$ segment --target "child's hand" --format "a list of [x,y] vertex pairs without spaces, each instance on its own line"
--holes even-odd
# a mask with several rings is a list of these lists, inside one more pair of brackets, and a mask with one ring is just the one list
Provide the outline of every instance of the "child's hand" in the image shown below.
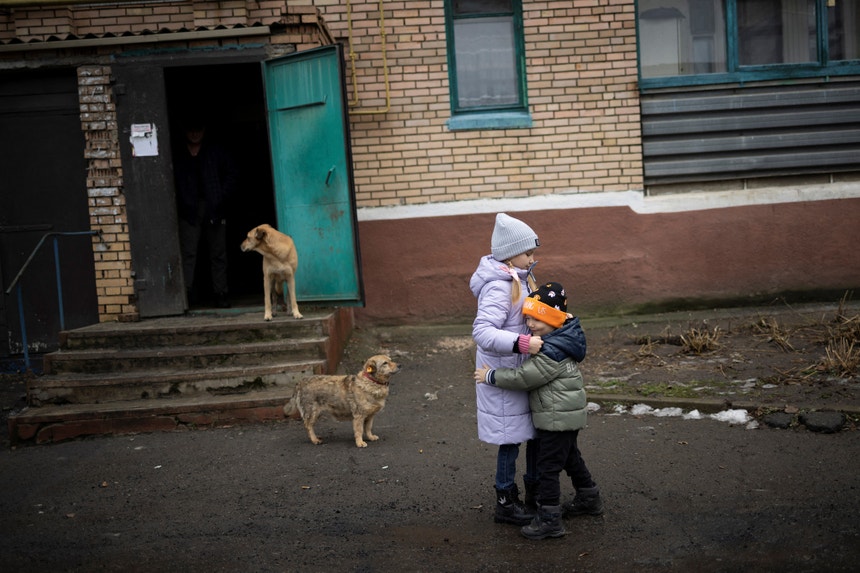
[[473,376],[475,381],[480,384],[485,382],[487,373],[490,369],[485,364],[482,368],[476,369]]
[[536,336],[532,335],[529,340],[529,354],[531,355],[538,354],[543,344],[543,342],[540,336]]

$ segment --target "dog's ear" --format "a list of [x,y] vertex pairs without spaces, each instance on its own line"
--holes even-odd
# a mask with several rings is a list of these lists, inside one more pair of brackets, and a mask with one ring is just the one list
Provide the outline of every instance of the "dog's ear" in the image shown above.
[[376,373],[377,369],[377,365],[375,361],[370,361],[366,364],[365,369],[366,373],[372,375]]
[[266,231],[262,229],[258,228],[259,229],[256,229],[255,238],[258,242],[264,239],[266,235]]

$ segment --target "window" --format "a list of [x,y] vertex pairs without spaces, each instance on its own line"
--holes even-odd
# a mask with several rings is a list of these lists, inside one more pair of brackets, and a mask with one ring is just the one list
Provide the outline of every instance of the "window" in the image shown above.
[[849,1],[843,0],[836,0],[834,7],[828,3],[827,17],[828,43],[829,57],[831,61],[848,60],[860,60],[860,1],[856,0]]
[[521,0],[446,0],[446,23],[452,118],[448,124],[451,129],[474,129],[528,127],[531,123],[527,108],[525,84],[525,62],[523,42]]
[[859,74],[860,67],[860,0],[638,0],[639,59],[642,88],[817,76]]

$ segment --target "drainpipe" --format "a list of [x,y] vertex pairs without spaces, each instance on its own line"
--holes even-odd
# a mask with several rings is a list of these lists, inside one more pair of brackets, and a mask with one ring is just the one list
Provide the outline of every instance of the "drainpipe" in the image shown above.
[[[385,107],[372,110],[349,110],[349,113],[354,115],[383,114],[389,112],[391,105],[391,101],[387,57],[385,24],[384,21],[383,0],[379,0],[379,25],[385,89],[385,95],[386,103]],[[353,107],[359,104],[359,100],[355,62],[356,60],[356,55],[353,49],[351,5],[351,0],[347,0],[348,40],[349,38],[349,56],[351,63],[351,73],[354,99],[348,102],[348,106]]]

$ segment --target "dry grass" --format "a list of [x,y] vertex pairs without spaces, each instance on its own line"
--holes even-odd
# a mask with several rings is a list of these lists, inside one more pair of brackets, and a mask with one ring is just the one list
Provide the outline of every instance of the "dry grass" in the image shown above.
[[848,302],[853,298],[853,291],[846,291],[843,295],[839,302],[839,305],[836,314],[836,321],[857,320],[857,314],[850,317],[848,315],[846,307]]
[[648,336],[637,339],[637,343],[641,345],[640,346],[637,352],[637,356],[641,358],[645,358],[656,357],[654,350],[655,344],[651,337]]
[[815,382],[823,376],[837,376],[847,378],[860,375],[860,315],[852,314],[847,305],[852,293],[845,292],[834,315],[829,314],[790,329],[770,317],[761,317],[751,328],[755,334],[778,346],[785,352],[796,352],[800,351],[789,340],[790,336],[800,340],[803,347],[803,341],[823,347],[823,355],[814,363],[787,370],[773,369],[779,374],[772,380],[783,383],[804,383]]
[[723,332],[718,326],[710,329],[705,326],[700,328],[690,327],[684,334],[676,335],[670,334],[668,327],[660,336],[646,335],[634,338],[633,343],[640,346],[637,352],[638,358],[647,358],[656,357],[655,349],[657,345],[666,344],[664,345],[680,346],[683,353],[700,355],[707,352],[715,350],[720,347],[719,340]]
[[651,362],[655,361],[660,364],[665,364],[665,361],[659,356],[655,350],[659,345],[666,344],[680,346],[680,337],[669,335],[669,327],[666,327],[661,335],[656,336],[648,335],[640,336],[633,339],[633,343],[640,346],[635,356],[640,359],[647,359]]
[[825,355],[822,359],[819,366],[826,371],[834,375],[842,377],[849,377],[860,373],[860,315],[849,315],[845,307],[850,293],[846,293],[841,300],[833,322],[827,326],[827,333],[825,345]]
[[667,326],[660,335],[655,336],[649,335],[640,336],[634,339],[634,343],[639,345],[652,347],[657,344],[665,344],[677,346],[682,346],[683,343],[680,336],[670,334],[670,328]]
[[857,374],[860,369],[860,345],[855,345],[856,340],[849,340],[846,338],[839,338],[826,346],[825,351],[825,356],[822,360],[821,364],[826,371],[837,376],[844,377],[849,377]]
[[845,339],[850,342],[854,342],[860,340],[860,315],[849,316],[841,315],[835,319],[833,323],[827,326],[827,331],[826,342],[830,343],[835,340],[841,339]]
[[[643,334],[629,338],[629,343],[639,345],[633,359],[641,362],[667,364],[661,357],[667,355],[662,346],[678,346],[681,354],[700,355],[720,351],[753,357],[757,360],[766,359],[768,350],[750,347],[738,347],[738,342],[751,334],[769,346],[776,347],[790,356],[774,360],[770,367],[775,374],[766,377],[769,382],[787,384],[820,384],[835,376],[848,378],[860,376],[860,316],[853,306],[849,309],[847,293],[836,311],[828,311],[817,317],[797,317],[786,314],[784,321],[771,316],[760,316],[753,322],[748,322],[738,329],[723,330],[720,326],[711,326],[708,322],[692,323],[680,334],[673,334],[669,325],[660,334]],[[727,378],[734,374],[720,366],[722,374]]]
[[722,334],[721,329],[717,326],[712,329],[691,327],[686,333],[680,335],[682,346],[682,352],[700,355],[706,352],[713,351],[720,347],[719,340]]
[[790,333],[773,318],[769,317],[761,317],[758,322],[753,325],[753,329],[757,334],[766,338],[767,342],[776,344],[781,349],[785,352],[794,352],[795,348],[789,341]]

